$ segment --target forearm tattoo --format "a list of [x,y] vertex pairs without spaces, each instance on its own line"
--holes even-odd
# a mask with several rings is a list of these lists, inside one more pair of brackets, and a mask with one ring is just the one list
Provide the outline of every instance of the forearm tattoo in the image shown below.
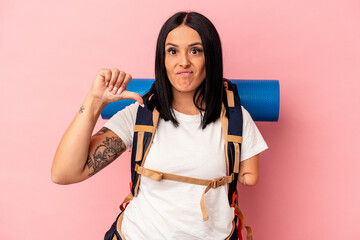
[[79,114],[82,114],[84,112],[85,108],[84,106],[81,106],[79,110]]
[[[93,168],[93,171],[88,176],[92,176],[101,170],[115,160],[125,149],[124,145],[122,141],[119,137],[111,136],[113,137],[106,137],[106,140],[102,142],[102,144],[97,147],[91,157],[90,155],[89,155],[86,163],[89,169]],[[110,130],[106,128],[102,128],[96,135],[101,135]]]

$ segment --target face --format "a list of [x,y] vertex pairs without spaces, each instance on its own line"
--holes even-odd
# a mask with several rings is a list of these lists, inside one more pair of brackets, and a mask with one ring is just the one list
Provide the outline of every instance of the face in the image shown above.
[[197,31],[185,25],[181,25],[169,32],[165,42],[165,66],[168,78],[172,85],[173,92],[176,91],[182,93],[190,93],[194,94],[196,90],[206,77],[205,62],[205,58],[201,38]]

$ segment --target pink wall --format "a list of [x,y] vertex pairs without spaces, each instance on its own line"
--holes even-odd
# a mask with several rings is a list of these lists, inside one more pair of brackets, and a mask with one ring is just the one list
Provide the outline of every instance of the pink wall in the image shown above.
[[[127,153],[106,169],[88,181],[70,186],[57,186],[50,181],[50,167],[59,140],[78,110],[97,71],[102,67],[123,69],[136,77],[153,77],[155,40],[162,23],[173,13],[180,10],[200,11],[212,20],[220,33],[223,45],[226,78],[279,79],[281,84],[281,110],[279,123],[257,123],[270,148],[262,155],[260,184],[250,188],[240,187],[242,207],[248,224],[253,226],[255,240],[360,239],[360,173],[359,141],[354,136],[360,133],[359,89],[360,65],[360,2],[356,0],[332,1],[319,0],[271,1],[260,0],[196,1],[192,0],[174,1],[86,1],[2,0],[0,4],[0,33],[1,121],[0,216],[0,239],[101,239],[118,212],[118,206],[128,191],[129,171],[129,154]],[[100,120],[96,130],[105,122]]]

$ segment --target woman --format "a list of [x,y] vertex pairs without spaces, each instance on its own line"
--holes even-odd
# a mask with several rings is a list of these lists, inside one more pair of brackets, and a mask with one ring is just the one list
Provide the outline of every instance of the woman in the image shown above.
[[[101,69],[95,77],[91,90],[86,97],[77,115],[63,136],[55,156],[52,169],[52,179],[55,183],[66,184],[82,181],[95,174],[116,159],[128,147],[132,145],[135,121],[138,108],[149,107],[156,108],[160,114],[155,136],[145,163],[144,167],[164,172],[203,179],[215,179],[226,175],[224,144],[220,118],[222,103],[227,110],[227,103],[223,80],[221,43],[216,29],[207,18],[196,12],[180,12],[167,19],[159,34],[156,48],[155,81],[150,91],[142,98],[139,94],[127,91],[126,87],[132,76],[117,69]],[[229,205],[226,184],[208,192],[205,198],[209,219],[204,221],[198,204],[205,186],[166,180],[157,181],[141,176],[138,195],[131,201],[124,212],[120,231],[124,239],[224,239],[236,237],[233,229],[234,209]],[[266,144],[247,111],[242,107],[243,121],[243,129],[240,171],[237,181],[248,186],[256,184],[258,180],[258,165],[259,153],[268,148]],[[138,101],[114,115],[99,132],[91,136],[95,124],[105,104],[123,99],[133,99]],[[143,102],[151,96],[150,101]]]

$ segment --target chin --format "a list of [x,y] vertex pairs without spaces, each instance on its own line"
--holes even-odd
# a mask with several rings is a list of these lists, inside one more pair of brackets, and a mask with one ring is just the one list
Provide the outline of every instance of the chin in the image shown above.
[[189,92],[195,92],[195,89],[191,87],[173,87],[173,91],[174,90],[178,92],[184,93]]
[[174,76],[173,81],[170,81],[171,84],[173,88],[173,90],[178,91],[176,92],[186,93],[190,92],[195,93],[196,89],[200,86],[202,81],[199,81],[197,77],[198,76]]

